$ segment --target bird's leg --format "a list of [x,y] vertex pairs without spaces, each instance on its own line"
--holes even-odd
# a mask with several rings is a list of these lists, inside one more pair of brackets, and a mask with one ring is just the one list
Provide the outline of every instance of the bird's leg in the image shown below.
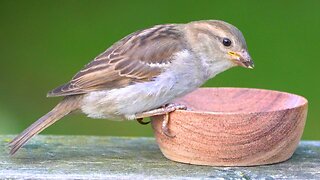
[[186,106],[172,103],[161,107],[161,108],[154,109],[149,111],[146,111],[141,113],[137,113],[135,116],[136,119],[138,119],[150,117],[160,115],[165,115],[176,110],[186,110],[187,108]]
[[138,122],[142,124],[141,122],[146,123],[142,121],[143,118],[148,117],[160,115],[166,115],[164,116],[164,120],[162,123],[162,130],[165,135],[169,137],[175,137],[169,133],[168,125],[170,118],[170,113],[176,110],[186,110],[187,108],[186,106],[177,104],[169,104],[160,108],[144,112],[136,114],[136,118]]

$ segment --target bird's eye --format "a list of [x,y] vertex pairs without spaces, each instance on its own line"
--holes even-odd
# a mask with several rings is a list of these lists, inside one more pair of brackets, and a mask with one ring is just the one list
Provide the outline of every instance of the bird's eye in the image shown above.
[[223,41],[222,42],[224,46],[230,46],[231,44],[231,40],[227,38],[223,38]]

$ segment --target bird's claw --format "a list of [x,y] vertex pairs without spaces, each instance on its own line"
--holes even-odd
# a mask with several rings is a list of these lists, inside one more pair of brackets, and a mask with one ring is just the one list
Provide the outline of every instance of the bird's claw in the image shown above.
[[162,130],[163,134],[167,136],[167,137],[174,138],[175,136],[176,135],[172,135],[169,131],[168,125],[170,118],[170,113],[176,110],[185,110],[188,108],[184,105],[182,105],[173,103],[171,104],[165,105],[164,108],[166,113],[164,117],[164,119],[162,123]]
[[146,125],[150,123],[152,121],[146,121],[148,122],[143,121],[143,118],[140,118],[136,119],[138,123],[143,124],[141,125]]
[[176,137],[174,136],[176,135],[172,135],[169,131],[168,125],[170,117],[169,114],[170,113],[166,114],[164,118],[165,118],[162,123],[162,133],[166,136],[172,138]]

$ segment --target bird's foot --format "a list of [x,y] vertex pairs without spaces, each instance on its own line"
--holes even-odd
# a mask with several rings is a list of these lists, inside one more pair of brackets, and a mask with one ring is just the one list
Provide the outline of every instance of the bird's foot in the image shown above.
[[170,119],[170,113],[176,110],[186,110],[187,108],[186,106],[178,104],[172,103],[170,104],[168,104],[160,108],[148,111],[141,113],[136,114],[136,118],[139,123],[142,124],[147,124],[151,122],[142,122],[143,118],[148,117],[160,115],[165,115],[162,124],[162,133],[171,138],[176,137],[170,133],[169,130],[168,126]]

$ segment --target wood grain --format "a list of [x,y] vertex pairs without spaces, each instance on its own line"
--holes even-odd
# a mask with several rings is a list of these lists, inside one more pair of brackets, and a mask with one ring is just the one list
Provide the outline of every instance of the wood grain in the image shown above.
[[298,145],[303,132],[304,127],[307,114],[307,100],[300,96],[292,94],[268,90],[237,88],[200,88],[192,93],[176,101],[193,110],[189,111],[178,110],[170,114],[170,119],[169,128],[171,132],[176,137],[172,138],[162,135],[161,126],[163,120],[162,116],[152,117],[152,123],[156,139],[163,154],[168,158],[174,161],[193,164],[219,166],[249,166],[265,164],[270,164],[284,161],[290,158]]

